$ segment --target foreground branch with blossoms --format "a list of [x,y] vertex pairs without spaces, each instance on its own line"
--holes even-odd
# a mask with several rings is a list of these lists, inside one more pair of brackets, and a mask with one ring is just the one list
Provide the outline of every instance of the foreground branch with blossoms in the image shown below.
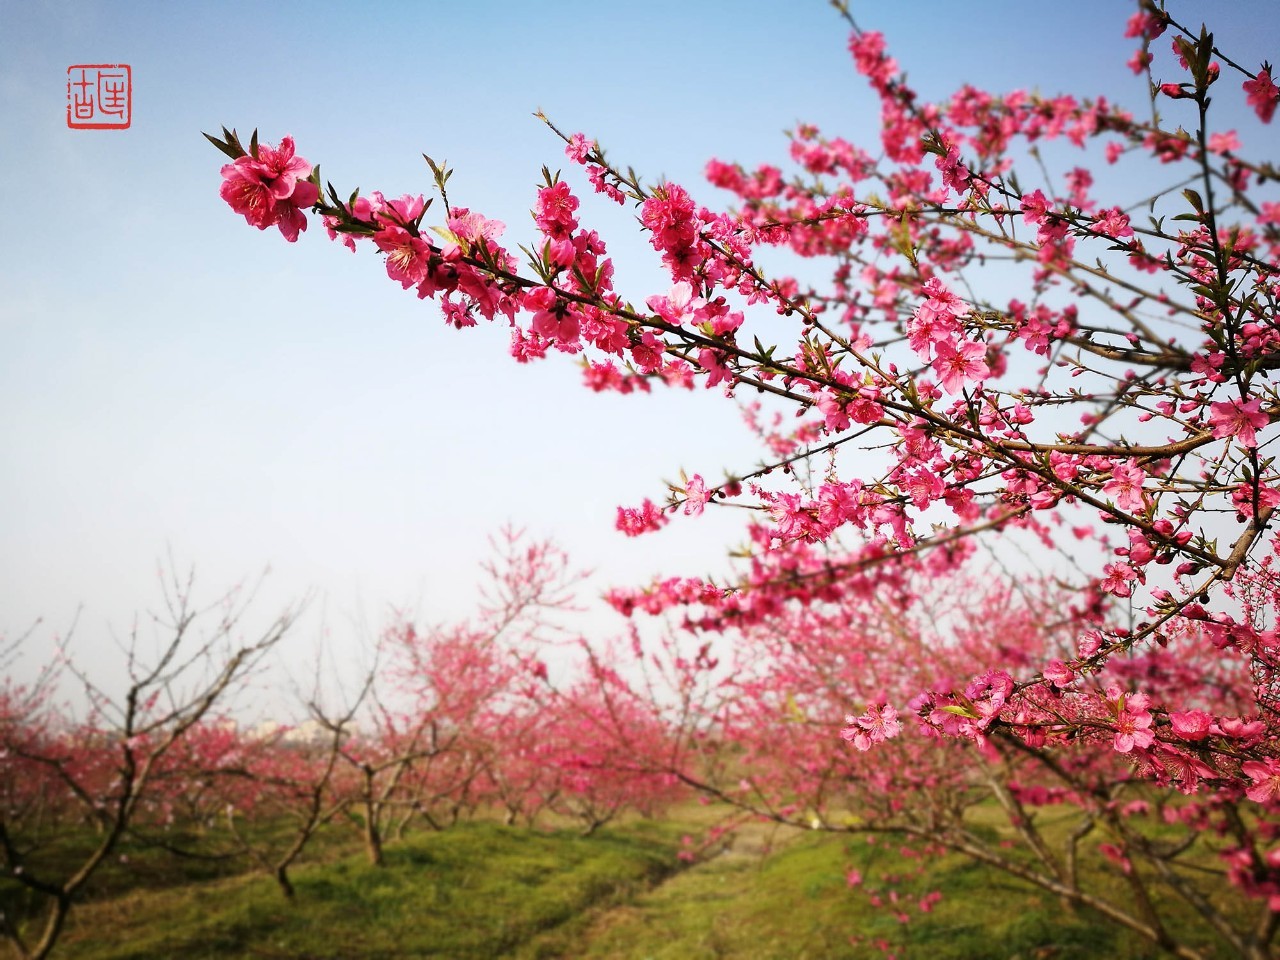
[[[674,578],[610,595],[622,613],[680,611],[694,631],[748,633],[790,611],[896,596],[919,599],[919,583],[958,575],[983,542],[1063,551],[1073,566],[1061,616],[1073,644],[1024,654],[1013,664],[971,662],[968,679],[950,670],[914,673],[894,705],[874,697],[852,709],[845,736],[855,753],[912,731],[1038,757],[1070,774],[1055,752],[1067,748],[1131,766],[1144,783],[1256,807],[1227,831],[1270,823],[1280,799],[1280,751],[1277,747],[1277,470],[1272,453],[1280,404],[1273,373],[1280,368],[1280,204],[1275,163],[1251,155],[1240,132],[1215,128],[1215,102],[1237,96],[1267,125],[1280,99],[1269,65],[1245,66],[1159,4],[1143,0],[1125,30],[1140,45],[1130,63],[1150,110],[1143,119],[1101,98],[988,93],[966,85],[939,103],[922,103],[877,34],[851,24],[850,54],[881,102],[881,142],[871,150],[803,124],[790,136],[791,171],[711,161],[707,179],[736,196],[737,210],[715,212],[674,182],[645,185],[583,134],[562,135],[568,157],[607,201],[632,206],[672,282],[637,305],[619,294],[605,240],[583,223],[573,187],[545,168],[532,211],[536,233],[516,253],[501,244],[505,226],[449,199],[449,171],[428,158],[441,206],[419,195],[342,194],[299,156],[291,137],[272,148],[222,129],[222,197],[252,225],[296,241],[311,210],[346,247],[373,246],[391,280],[438,304],[457,329],[504,317],[519,363],[560,352],[580,356],[586,385],[594,391],[710,387],[742,402],[770,452],[758,467],[714,482],[695,472],[660,505],[619,508],[617,527],[635,536],[722,502],[751,508],[751,555],[736,583]],[[1226,699],[1157,680],[1135,668],[1168,650],[1182,662],[1239,666]],[[1270,827],[1260,827],[1232,882],[1261,899],[1274,897]],[[831,265],[823,284],[770,274],[764,262],[775,247]],[[1111,167],[1142,173],[1145,194],[1100,196]],[[1269,920],[1231,942],[1243,955],[1268,955],[1275,925]],[[1052,142],[1082,161],[1051,174],[1045,160]],[[1154,941],[1166,946],[1161,925],[1139,917]],[[930,664],[927,644],[911,654]]]
[[[1179,957],[1270,957],[1280,912],[1279,808],[1267,789],[1230,783],[1214,769],[1267,736],[1265,724],[1251,717],[1255,699],[1247,659],[1205,644],[1192,623],[1164,649],[1114,659],[1098,674],[1077,678],[1054,660],[1051,684],[1012,699],[1012,674],[1047,654],[1067,657],[1082,623],[1102,624],[1099,612],[1080,613],[1051,581],[1009,580],[990,570],[971,570],[937,581],[920,569],[907,574],[909,592],[846,590],[802,607],[782,605],[750,627],[732,631],[724,664],[705,644],[695,658],[666,650],[635,653],[643,677],[613,697],[697,704],[693,720],[671,722],[682,747],[667,746],[680,780],[735,808],[776,823],[878,840],[891,861],[884,875],[853,880],[874,907],[900,878],[952,853],[1031,885],[1098,922],[1114,923]],[[852,749],[831,751],[839,709],[852,700],[867,705],[840,732]],[[924,890],[912,904],[893,911],[904,926],[930,910],[938,893]],[[893,708],[921,689],[956,691],[945,698],[920,696],[909,707],[928,721],[916,723]],[[1151,710],[1162,701],[1188,705],[1164,723]],[[654,677],[670,691],[663,699],[648,692]],[[637,751],[657,770],[671,760]],[[1167,789],[1176,774],[1181,792]]]

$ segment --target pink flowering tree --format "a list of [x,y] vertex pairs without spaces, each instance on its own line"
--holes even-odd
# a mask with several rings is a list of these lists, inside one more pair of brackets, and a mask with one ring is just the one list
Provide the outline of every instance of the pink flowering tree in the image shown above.
[[588,836],[626,812],[636,812],[649,817],[656,816],[689,791],[679,778],[687,724],[702,718],[701,712],[690,711],[688,697],[661,698],[651,686],[637,683],[623,675],[624,663],[618,663],[619,646],[609,645],[606,650],[588,649],[583,663],[568,683],[558,687],[548,683],[539,698],[548,718],[548,756],[558,775],[557,792],[548,805],[555,812],[577,821]]
[[[619,293],[605,239],[587,225],[576,186],[547,171],[533,201],[533,233],[518,247],[505,242],[505,226],[448,196],[449,171],[429,160],[439,197],[343,194],[297,157],[290,138],[274,149],[223,130],[223,198],[252,225],[297,239],[310,209],[334,240],[379,256],[389,279],[438,304],[453,327],[505,321],[518,363],[560,352],[580,356],[588,388],[632,392],[659,383],[768,404],[747,410],[770,450],[766,463],[722,478],[693,472],[666,496],[618,509],[617,528],[634,536],[724,503],[753,510],[750,556],[732,582],[673,577],[611,595],[621,611],[684,611],[694,629],[752,631],[769,622],[794,630],[824,604],[923,603],[927,579],[953,577],[982,546],[1001,556],[1033,548],[1071,590],[1061,597],[1063,630],[1031,634],[1043,645],[1002,660],[992,642],[958,659],[921,640],[910,648],[919,662],[878,695],[847,674],[799,676],[789,692],[800,716],[849,717],[847,749],[883,757],[884,777],[904,772],[888,759],[900,732],[998,752],[1048,775],[1075,774],[1063,756],[1088,755],[1088,775],[1115,782],[1124,775],[1240,810],[1234,883],[1265,900],[1271,895],[1270,819],[1280,786],[1275,704],[1277,543],[1272,524],[1280,483],[1269,445],[1276,440],[1280,225],[1275,165],[1257,156],[1280,98],[1268,64],[1251,64],[1150,0],[1127,20],[1140,114],[1098,97],[985,92],[966,85],[934,104],[917,96],[878,35],[847,19],[853,64],[881,101],[879,140],[858,144],[802,124],[791,135],[786,166],[708,163],[708,180],[733,196],[733,209],[713,209],[677,182],[644,183],[584,134],[562,135],[567,156],[603,201],[632,206],[671,283],[636,303]],[[777,795],[812,796],[842,744],[797,724],[785,764],[759,763],[790,782]],[[1229,696],[1144,671],[1170,650],[1205,676],[1230,675]],[[1275,927],[1267,919],[1232,942],[1243,955],[1267,955]],[[1242,131],[1220,128],[1218,107],[1237,97],[1260,123]],[[771,252],[782,249],[814,263],[803,279],[769,271]],[[1139,174],[1150,187],[1106,194],[1110,168]],[[1079,161],[1049,171],[1041,146],[1052,142]],[[1130,915],[1161,945],[1169,935],[1138,906]],[[1062,786],[1083,805],[1099,779]],[[1141,844],[1132,836],[1114,849],[1131,865]]]
[[[321,832],[348,809],[352,801],[350,789],[344,789],[342,751],[350,732],[349,727],[363,699],[358,695],[343,715],[324,714],[317,707],[312,716],[324,719],[317,736],[292,740],[289,733],[298,728],[281,727],[266,735],[240,735],[237,755],[224,758],[200,777],[200,782],[209,784],[219,800],[219,825],[225,829],[226,839],[218,848],[244,858],[273,879],[287,901],[297,897],[290,871]],[[264,824],[272,824],[272,830],[257,829]]]
[[553,545],[508,528],[492,539],[493,555],[483,566],[482,599],[474,616],[459,623],[422,626],[399,614],[383,636],[383,664],[369,682],[374,691],[339,753],[353,777],[350,812],[363,831],[371,860],[381,864],[384,837],[400,835],[415,819],[442,830],[484,803],[500,802],[510,818],[546,805],[517,794],[544,786],[547,778],[528,766],[531,757],[513,758],[510,771],[506,771],[506,742],[523,728],[534,742],[546,729],[545,718],[530,716],[522,688],[535,669],[536,652],[557,634],[556,615],[573,608],[573,591],[583,575],[571,569],[567,556]]
[[[756,816],[798,827],[887,838],[881,849],[910,851],[885,873],[901,878],[935,855],[955,853],[1014,876],[1186,958],[1211,956],[1225,944],[1238,956],[1270,957],[1280,885],[1276,848],[1280,808],[1266,787],[1219,776],[1219,769],[1266,734],[1257,717],[1250,658],[1204,643],[1202,624],[1182,620],[1164,647],[1112,658],[1104,670],[1077,672],[1076,635],[1106,626],[1100,610],[1078,610],[1050,580],[1010,582],[988,570],[957,573],[939,582],[924,568],[908,571],[897,565],[895,578],[864,581],[803,606],[783,605],[737,626],[691,614],[685,624],[705,635],[708,665],[719,648],[729,658],[704,681],[718,696],[704,704],[700,738],[689,737],[677,774],[684,782]],[[866,877],[863,891],[905,924],[936,904],[936,890],[916,890],[906,902],[885,878]],[[1047,683],[1015,696],[1014,678],[1047,655]],[[1210,875],[1235,891],[1229,900],[1216,899],[1203,884]],[[837,730],[847,747],[830,749]]]
[[527,683],[522,688],[521,702],[508,704],[505,710],[489,712],[480,720],[476,754],[480,774],[474,782],[474,796],[500,814],[506,826],[521,824],[532,828],[559,798],[563,787],[563,778],[556,762],[557,743],[555,722],[532,696],[535,688]]

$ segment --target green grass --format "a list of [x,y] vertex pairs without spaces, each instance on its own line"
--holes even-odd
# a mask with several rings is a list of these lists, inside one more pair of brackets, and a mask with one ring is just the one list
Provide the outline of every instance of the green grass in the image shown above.
[[[885,873],[908,873],[912,864],[885,850],[886,841],[871,846],[863,838],[749,827],[735,840],[733,849],[640,894],[630,903],[581,924],[537,937],[512,955],[521,958],[625,958],[639,960],[884,960],[876,940],[886,941],[899,957],[938,960],[1088,960],[1102,956],[1132,960],[1167,956],[1137,934],[1121,929],[1086,908],[1070,909],[1054,895],[956,854],[927,862],[927,875],[900,880],[892,886],[901,893],[918,895],[938,889],[944,896],[928,914],[907,906],[908,924],[899,923],[893,910],[870,906],[867,891],[886,888]],[[1223,955],[1220,945],[1195,928],[1187,910],[1175,907],[1167,916],[1172,933],[1204,948],[1207,956]],[[1093,890],[1125,903],[1128,891],[1117,875],[1096,869],[1098,857],[1087,853],[1082,864]],[[975,830],[996,839],[1003,835],[993,811],[979,811]],[[863,887],[851,890],[844,879],[849,867],[860,869],[865,878]],[[766,858],[758,851],[768,846],[781,847]]]
[[[481,822],[465,823],[443,833],[419,832],[388,846],[383,870],[367,865],[354,831],[336,831],[293,872],[298,898],[288,903],[270,879],[259,875],[216,876],[208,865],[167,861],[151,850],[126,865],[113,864],[86,903],[77,906],[56,956],[86,960],[256,958],[284,960],[371,960],[375,958],[670,960],[883,960],[876,939],[886,940],[901,957],[941,960],[1082,960],[1102,956],[1127,960],[1162,956],[1155,948],[1084,910],[1069,911],[1055,897],[955,855],[928,862],[928,874],[895,884],[903,895],[940,889],[944,897],[929,914],[910,906],[908,925],[868,903],[867,889],[884,887],[885,872],[906,873],[913,864],[860,837],[802,832],[749,823],[726,845],[686,870],[676,857],[682,833],[699,835],[725,811],[691,804],[662,821],[633,820],[584,838],[575,831],[533,831]],[[1092,856],[1083,865],[1092,883],[1122,899],[1122,880],[1097,870]],[[980,810],[973,828],[995,839],[1005,833]],[[864,872],[865,887],[850,890],[844,879],[849,866]]]
[[88,960],[132,960],[252,957],[326,960],[403,957],[491,958],[507,952],[541,932],[571,920],[590,907],[629,898],[675,868],[679,829],[670,824],[637,823],[585,839],[571,832],[543,833],[472,822],[443,833],[421,833],[386,849],[387,867],[373,868],[358,854],[296,870],[297,901],[288,903],[268,877],[244,876],[187,885],[164,892],[148,891],[83,905],[74,912],[58,954]]
[[536,940],[514,955],[520,957],[629,958],[636,960],[856,960],[884,957],[874,940],[887,940],[901,956],[948,960],[1008,960],[1012,958],[1068,960],[1155,957],[1159,952],[1086,914],[1065,912],[1056,899],[958,858],[946,858],[927,878],[899,885],[899,890],[942,890],[945,898],[927,915],[910,908],[911,922],[902,926],[889,911],[871,907],[863,891],[848,889],[844,879],[846,866],[874,867],[877,853],[860,841],[850,844],[828,835],[804,835],[768,859],[728,854],[680,875],[602,917],[585,931],[583,940],[556,953],[545,945],[558,941],[555,934]]

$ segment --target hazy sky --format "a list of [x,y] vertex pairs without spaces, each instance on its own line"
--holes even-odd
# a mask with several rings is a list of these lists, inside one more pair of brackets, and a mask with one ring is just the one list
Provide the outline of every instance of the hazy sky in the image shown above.
[[[873,147],[879,110],[850,63],[843,24],[826,4],[722,0],[632,3],[314,3],[0,2],[0,182],[8,223],[0,244],[0,630],[15,635],[43,616],[30,659],[81,610],[75,648],[93,660],[107,632],[156,604],[155,565],[168,554],[195,568],[206,598],[271,566],[258,608],[265,614],[312,589],[339,643],[360,615],[376,628],[389,604],[416,607],[430,620],[466,613],[487,534],[508,520],[557,539],[605,585],[721,569],[739,514],[674,524],[659,536],[630,541],[613,530],[615,506],[664,495],[663,478],[753,465],[758,454],[734,407],[714,391],[619,398],[588,393],[568,357],[520,367],[506,356],[506,326],[458,332],[444,326],[435,308],[390,283],[369,249],[354,256],[328,242],[317,224],[294,245],[248,227],[218,198],[220,156],[199,135],[225,124],[275,143],[286,132],[339,188],[430,193],[424,151],[455,166],[450,199],[507,222],[510,247],[530,236],[528,210],[542,164],[565,165],[559,143],[530,113],[540,107],[564,129],[598,138],[616,162],[687,184],[704,201],[723,202],[700,178],[707,158],[782,162],[785,129],[801,119]],[[1145,91],[1123,64],[1135,44],[1120,35],[1133,5],[1113,0],[1059,4],[855,3],[861,25],[886,32],[893,52],[925,95],[943,95],[964,80],[999,90],[1021,87],[1106,95],[1141,110]],[[64,119],[68,65],[122,62],[133,67],[133,125],[126,131],[69,130]],[[609,240],[623,291],[636,299],[668,287],[629,215],[588,198],[582,212]],[[1212,8],[1219,37],[1247,65],[1280,58],[1275,4],[1174,5],[1177,16]],[[1275,158],[1274,129],[1269,143],[1247,143],[1253,155]],[[1235,81],[1223,99],[1242,100]]]

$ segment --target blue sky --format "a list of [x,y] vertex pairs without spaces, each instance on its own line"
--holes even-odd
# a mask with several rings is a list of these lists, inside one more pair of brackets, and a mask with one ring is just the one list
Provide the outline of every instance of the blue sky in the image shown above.
[[[734,408],[716,393],[617,397],[587,393],[567,358],[522,368],[507,359],[505,328],[451,331],[434,310],[387,281],[375,257],[337,249],[315,227],[294,246],[249,228],[218,199],[220,157],[199,135],[225,124],[274,142],[286,132],[339,188],[429,193],[424,151],[455,166],[450,199],[507,222],[511,244],[528,237],[528,210],[541,165],[563,166],[558,141],[530,115],[540,107],[565,130],[583,130],[651,180],[663,174],[718,202],[700,176],[707,158],[782,162],[785,129],[801,119],[871,146],[879,111],[849,62],[844,25],[825,3],[704,2],[590,3],[191,4],[0,1],[0,185],[11,222],[0,238],[0,632],[12,636],[44,616],[31,657],[81,609],[76,648],[93,659],[109,624],[126,631],[133,612],[156,606],[156,563],[168,554],[195,568],[206,598],[271,566],[257,606],[264,615],[311,590],[337,643],[379,623],[388,605],[416,608],[429,620],[465,614],[487,534],[508,520],[559,540],[604,585],[643,581],[655,572],[719,571],[740,517],[730,515],[674,524],[660,536],[628,541],[612,529],[615,505],[662,497],[662,478],[753,465],[758,455]],[[1123,65],[1135,43],[1120,36],[1131,4],[1095,0],[1067,5],[927,2],[855,4],[861,25],[886,32],[893,53],[925,96],[945,94],[964,80],[992,88],[1101,93],[1141,110],[1143,86]],[[83,62],[130,63],[134,77],[134,122],[128,131],[69,131],[64,120],[66,67]],[[1185,20],[1211,8],[1219,38],[1247,65],[1280,58],[1275,6],[1267,1],[1171,8]],[[624,291],[635,298],[667,289],[654,257],[626,213],[588,199],[582,212],[609,241]],[[1274,157],[1274,130],[1268,143],[1245,143],[1254,155]],[[1236,83],[1223,106],[1242,117]]]

